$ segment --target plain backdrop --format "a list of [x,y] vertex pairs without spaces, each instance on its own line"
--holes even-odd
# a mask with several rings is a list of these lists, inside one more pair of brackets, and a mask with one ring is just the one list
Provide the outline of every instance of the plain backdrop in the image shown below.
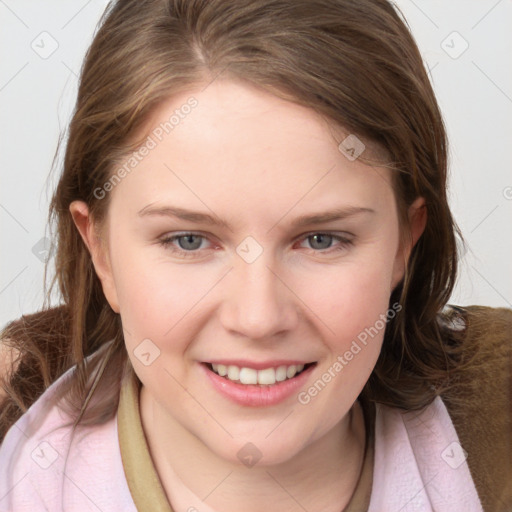
[[[461,270],[457,286],[450,303],[463,305],[478,304],[499,307],[512,307],[512,172],[512,30],[512,2],[508,0],[398,0],[397,4],[404,14],[418,43],[428,69],[447,125],[450,143],[450,199],[453,212],[467,242],[468,250],[462,251]],[[59,135],[66,126],[75,101],[78,75],[83,57],[107,2],[103,0],[0,0],[0,328],[10,320],[39,309],[43,300],[43,272],[49,241],[45,240],[48,206],[57,173],[49,181],[49,174]]]

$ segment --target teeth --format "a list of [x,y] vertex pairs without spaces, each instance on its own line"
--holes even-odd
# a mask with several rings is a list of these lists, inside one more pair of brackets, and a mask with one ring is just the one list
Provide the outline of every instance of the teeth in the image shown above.
[[240,368],[236,366],[231,365],[227,367],[227,376],[229,380],[233,380],[234,381],[239,380],[240,372]]
[[239,374],[239,379],[242,384],[257,384],[258,382],[258,372],[259,371],[244,367],[240,369]]
[[258,372],[258,383],[260,384],[267,385],[271,385],[275,384],[276,380],[276,371],[272,368],[266,368],[268,369],[260,370]]
[[287,370],[286,374],[288,378],[290,378],[294,377],[297,372],[297,368],[296,365],[292,365],[288,367]]
[[213,371],[219,375],[233,381],[238,381],[242,384],[249,384],[272,385],[277,382],[281,382],[287,379],[293,378],[296,374],[301,372],[304,368],[303,364],[298,365],[282,366],[275,368],[268,368],[261,370],[256,370],[252,368],[244,367],[241,368],[233,365],[212,364]]
[[276,381],[280,382],[286,380],[287,376],[287,367],[285,366],[280,366],[276,369],[275,374]]

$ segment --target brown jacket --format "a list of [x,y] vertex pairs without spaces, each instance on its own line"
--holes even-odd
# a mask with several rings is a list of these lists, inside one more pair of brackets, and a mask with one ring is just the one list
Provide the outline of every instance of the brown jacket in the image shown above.
[[467,322],[467,336],[478,341],[477,362],[473,370],[466,372],[465,377],[454,390],[442,396],[457,431],[461,445],[468,454],[467,461],[485,512],[512,512],[512,506],[512,313],[512,309],[472,306],[463,308],[468,313]]

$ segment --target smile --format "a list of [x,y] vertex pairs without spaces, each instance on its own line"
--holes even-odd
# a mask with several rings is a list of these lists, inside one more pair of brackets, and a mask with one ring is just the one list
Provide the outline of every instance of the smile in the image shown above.
[[247,361],[204,362],[200,365],[208,381],[219,394],[231,401],[239,405],[257,407],[265,407],[279,404],[295,395],[305,386],[318,362],[306,363],[295,361],[281,361],[273,363],[251,363]]

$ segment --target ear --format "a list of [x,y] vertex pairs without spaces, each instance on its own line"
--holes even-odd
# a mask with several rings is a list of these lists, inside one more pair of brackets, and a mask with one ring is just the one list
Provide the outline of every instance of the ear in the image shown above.
[[73,201],[70,205],[69,209],[75,224],[91,256],[96,273],[101,282],[103,291],[107,300],[114,312],[119,313],[120,311],[118,301],[117,293],[113,277],[107,245],[97,231],[97,228],[91,217],[87,204],[82,201]]
[[405,229],[405,234],[399,245],[395,261],[393,273],[392,289],[394,289],[403,278],[405,274],[406,266],[413,248],[425,230],[427,219],[427,209],[425,199],[419,196],[411,205],[408,210],[408,225]]

